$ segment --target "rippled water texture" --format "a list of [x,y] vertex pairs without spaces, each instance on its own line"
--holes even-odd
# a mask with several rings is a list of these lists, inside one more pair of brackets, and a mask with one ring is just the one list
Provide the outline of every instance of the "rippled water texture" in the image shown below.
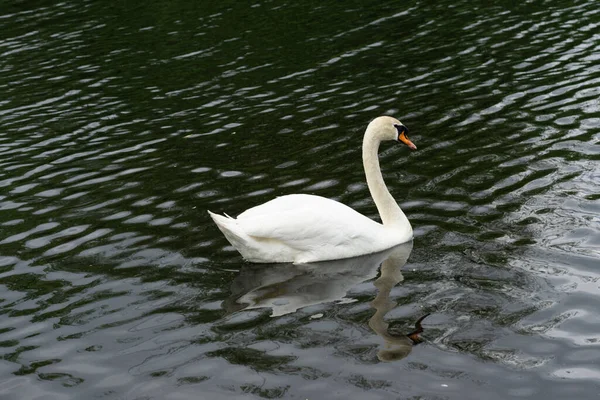
[[[469,1],[345,2],[142,2],[4,1],[0,9],[0,398],[4,399],[241,399],[264,398],[331,399],[591,399],[600,393],[600,144],[600,9],[596,1],[473,2]],[[378,218],[363,179],[360,144],[366,123],[382,113],[398,117],[409,127],[418,152],[390,144],[382,147],[381,162],[386,182],[416,228],[414,244],[389,253],[313,266],[254,266],[243,262],[214,226],[204,210],[237,214],[278,194],[312,193],[340,200],[372,218]],[[425,314],[421,344],[414,346],[406,336]]]

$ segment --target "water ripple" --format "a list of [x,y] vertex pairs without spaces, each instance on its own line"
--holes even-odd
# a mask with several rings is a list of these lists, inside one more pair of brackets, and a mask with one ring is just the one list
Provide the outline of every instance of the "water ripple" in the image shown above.
[[[349,398],[425,397],[432,398],[508,398],[586,398],[597,394],[598,371],[593,362],[600,339],[593,312],[598,308],[599,200],[597,161],[600,123],[597,8],[592,1],[475,5],[464,1],[364,7],[258,3],[251,6],[205,4],[195,7],[157,2],[140,5],[79,2],[9,4],[2,10],[0,130],[0,350],[1,396],[75,398],[82,396],[196,398],[199,389],[213,398],[286,397],[319,398],[326,392]],[[375,286],[368,280],[352,287],[345,302],[323,302],[274,319],[261,309],[229,313],[226,309],[246,267],[207,217],[205,209],[236,214],[250,206],[292,192],[312,193],[337,199],[374,218],[378,218],[364,182],[360,156],[361,135],[370,118],[380,114],[394,114],[410,127],[418,152],[387,144],[382,147],[381,162],[387,184],[414,224],[416,241],[402,281],[389,295],[398,305],[387,316],[391,331],[402,331],[424,312],[430,312],[425,344],[416,348],[403,364],[380,364],[376,358],[377,336],[367,328]],[[277,286],[264,295],[277,297]]]

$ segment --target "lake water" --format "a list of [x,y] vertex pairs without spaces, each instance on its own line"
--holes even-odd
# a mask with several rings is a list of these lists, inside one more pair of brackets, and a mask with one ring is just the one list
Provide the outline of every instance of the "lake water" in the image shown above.
[[[600,9],[594,0],[505,2],[452,1],[254,2],[199,2],[154,0],[143,2],[12,0],[0,5],[0,398],[5,399],[486,399],[593,399],[600,395]],[[281,194],[308,193],[334,198],[377,220],[378,216],[366,187],[360,158],[362,134],[369,121],[381,114],[394,115],[409,127],[417,152],[395,144],[383,145],[380,156],[385,182],[415,227],[414,243],[380,254],[315,266],[249,265],[230,247],[205,210],[235,214]],[[405,337],[427,313],[418,347]]]

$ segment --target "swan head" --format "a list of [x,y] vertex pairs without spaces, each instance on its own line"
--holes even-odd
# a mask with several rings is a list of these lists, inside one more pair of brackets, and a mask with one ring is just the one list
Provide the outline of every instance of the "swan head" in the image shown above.
[[386,116],[376,117],[368,126],[366,130],[372,132],[379,140],[384,141],[388,140],[391,141],[397,141],[404,144],[412,150],[416,150],[417,148],[408,137],[408,128],[398,120],[392,117]]

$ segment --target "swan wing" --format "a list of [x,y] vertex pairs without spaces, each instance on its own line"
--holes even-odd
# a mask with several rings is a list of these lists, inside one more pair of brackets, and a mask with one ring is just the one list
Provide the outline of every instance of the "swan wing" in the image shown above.
[[[386,230],[382,225],[375,222],[339,202],[317,196],[307,195],[290,195],[277,198],[271,201],[248,210],[238,216],[237,223],[244,233],[258,240],[279,242],[302,253],[315,255],[327,251],[327,258],[333,259],[368,253],[380,250],[373,248],[373,243],[385,243],[383,247],[394,244],[384,238]],[[310,261],[310,257],[302,261]]]

